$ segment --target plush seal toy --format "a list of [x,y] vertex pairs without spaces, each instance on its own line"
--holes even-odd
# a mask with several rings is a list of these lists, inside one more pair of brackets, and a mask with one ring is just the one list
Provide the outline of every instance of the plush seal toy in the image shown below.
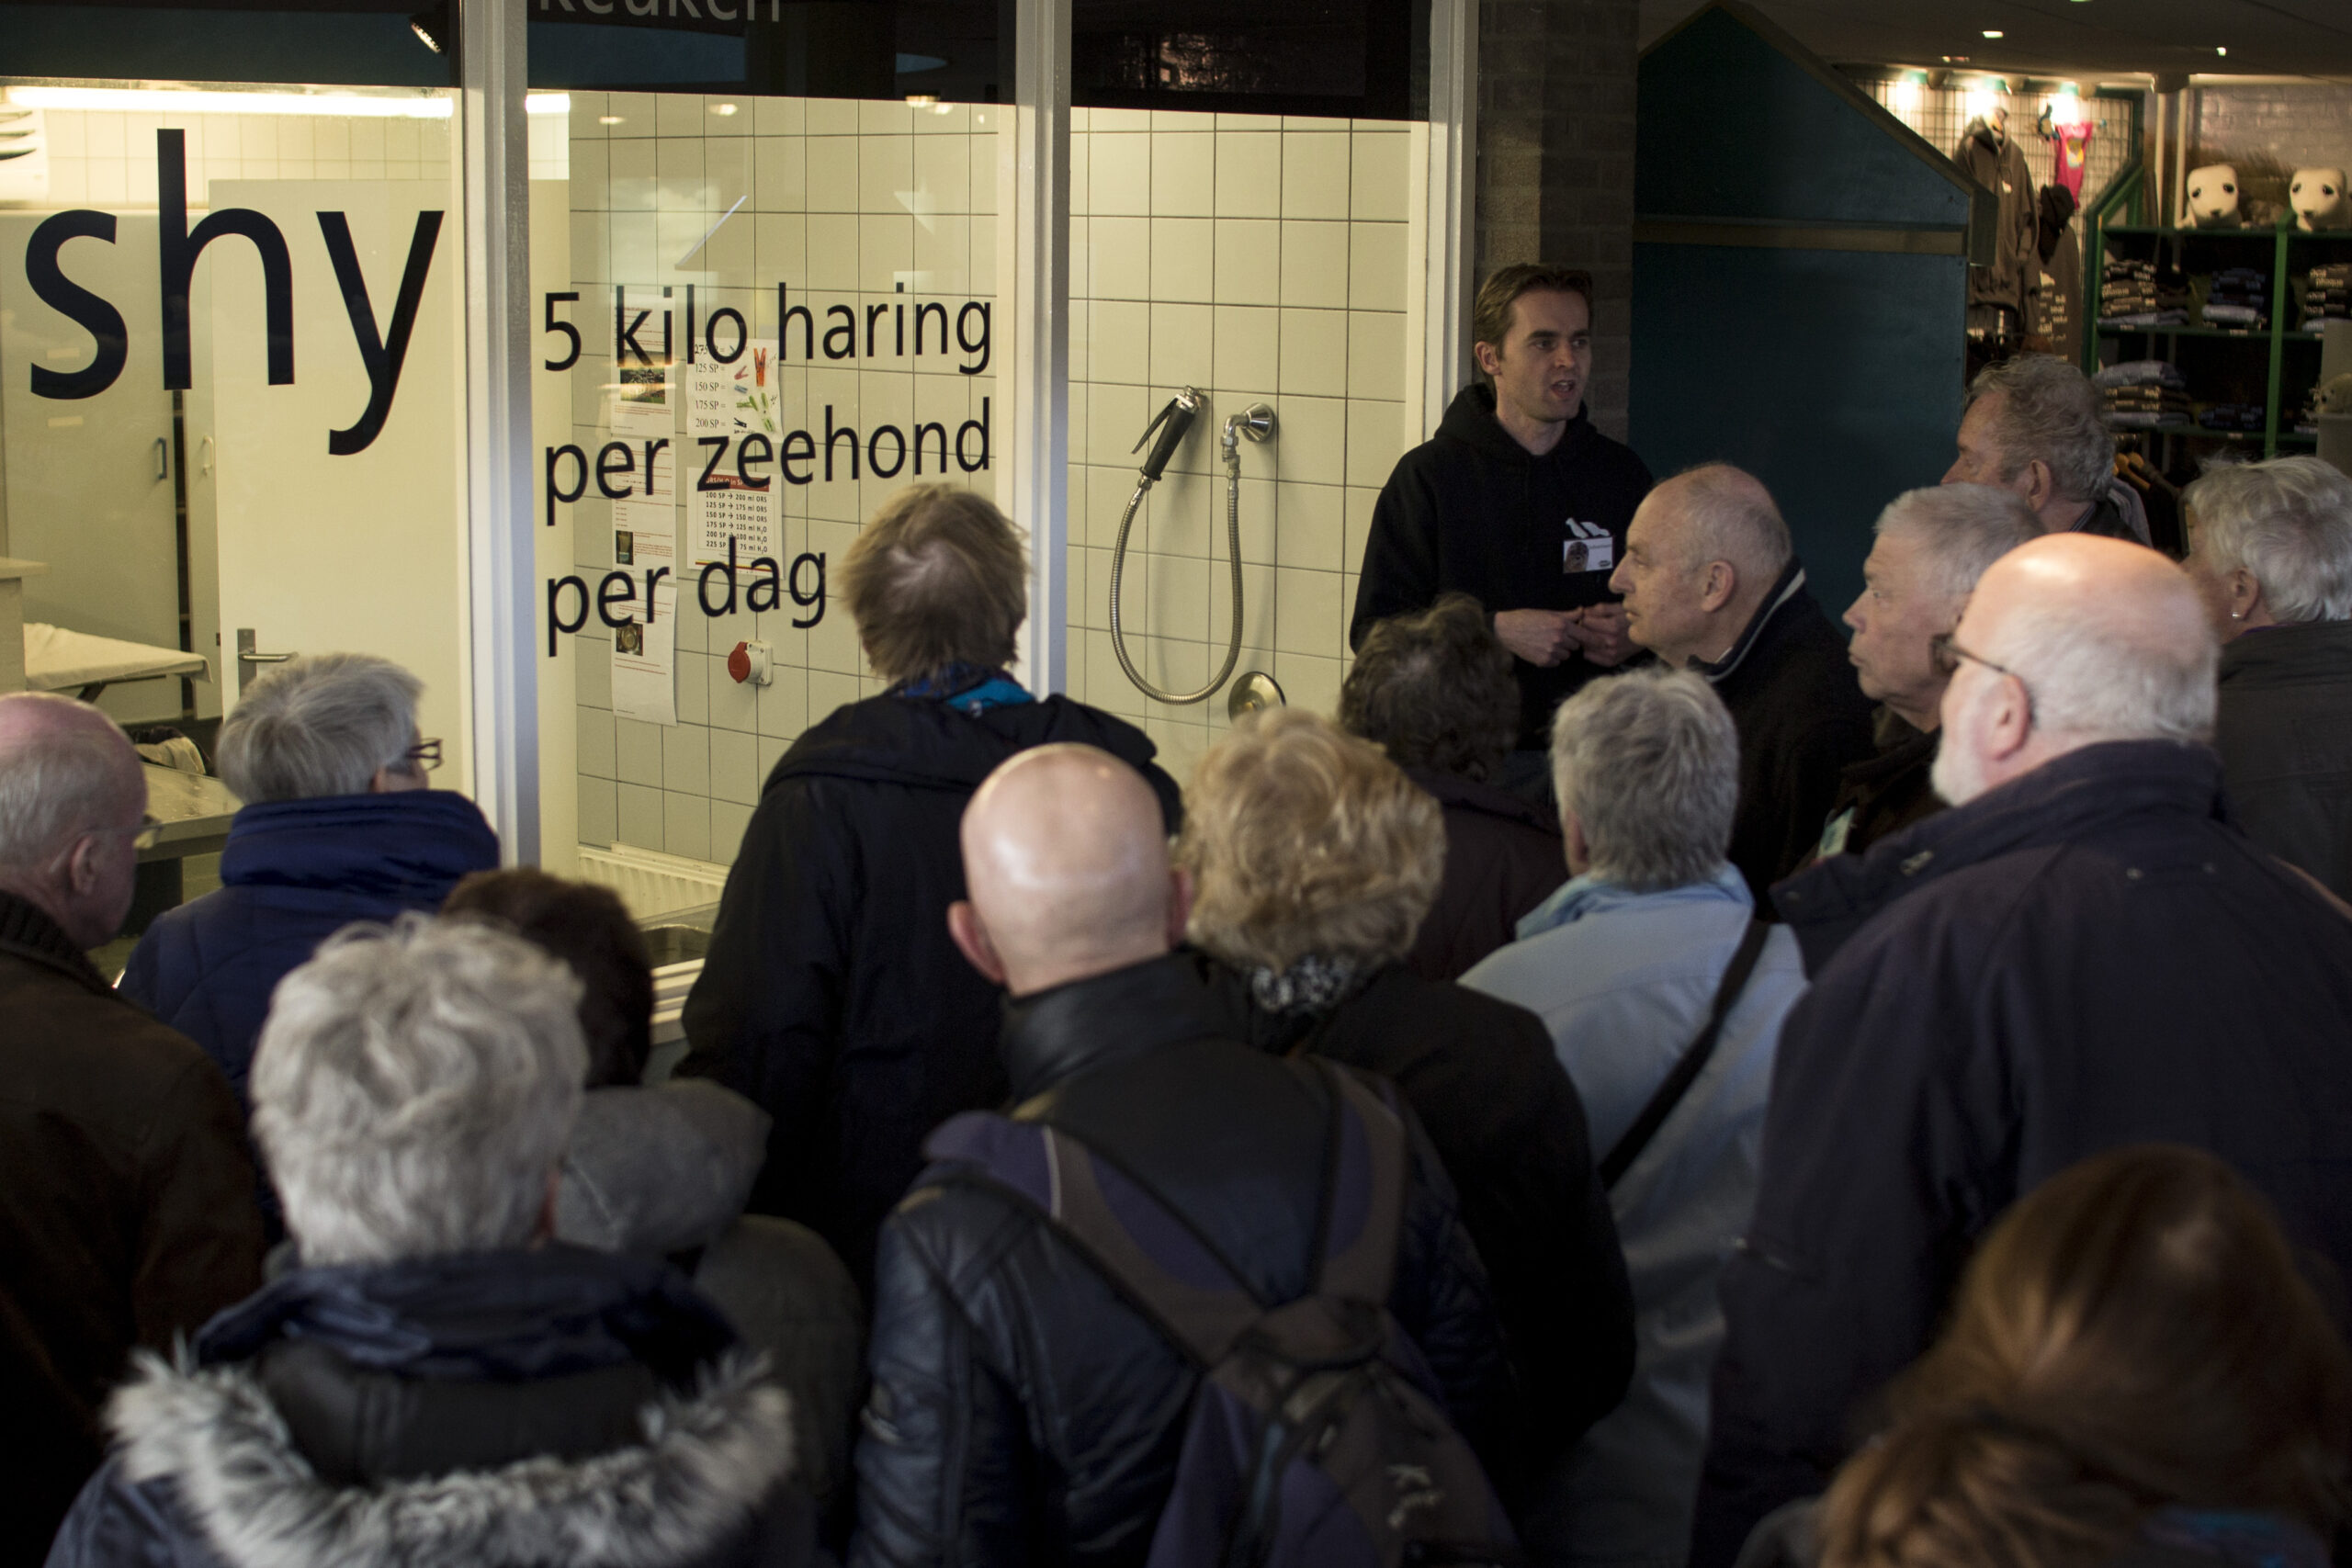
[[2188,176],[2186,199],[2180,223],[2183,228],[2224,229],[2243,227],[2240,182],[2233,165],[2215,164],[2193,169]]
[[2305,231],[2352,229],[2352,194],[2347,194],[2346,170],[2340,168],[2308,168],[2295,171],[2290,184],[2290,202],[2295,213],[2298,228]]

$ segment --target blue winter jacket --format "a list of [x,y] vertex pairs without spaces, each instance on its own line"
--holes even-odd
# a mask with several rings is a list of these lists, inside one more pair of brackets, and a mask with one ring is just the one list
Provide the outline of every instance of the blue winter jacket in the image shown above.
[[435,911],[462,875],[498,865],[498,840],[472,801],[452,791],[410,791],[249,805],[237,814],[221,858],[221,888],[158,917],[136,947],[119,988],[195,1041],[222,1067],[242,1105],[250,1110],[246,1080],[255,1040],[278,979],[309,958],[322,941],[354,921],[387,920],[408,909]]

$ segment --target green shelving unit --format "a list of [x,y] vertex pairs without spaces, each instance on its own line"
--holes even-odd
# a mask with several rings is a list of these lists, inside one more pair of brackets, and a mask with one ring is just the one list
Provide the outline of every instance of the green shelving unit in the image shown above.
[[[2230,230],[2186,229],[2145,223],[2144,171],[2135,159],[2089,207],[2085,283],[2087,301],[2080,361],[2088,372],[2111,359],[2158,358],[2179,364],[2180,344],[2241,343],[2262,360],[2239,374],[2261,389],[2266,421],[2261,433],[2210,430],[2193,423],[2124,428],[2122,433],[2239,446],[2258,443],[2264,457],[2315,445],[2315,437],[2293,431],[2291,422],[2317,376],[2319,333],[2296,330],[2301,313],[2292,284],[2321,262],[2352,261],[2352,231],[2302,232],[2285,220],[2271,228]],[[2260,330],[2212,326],[2117,327],[2103,326],[2106,260],[2120,254],[2151,260],[2184,277],[2207,275],[2222,267],[2269,264],[2269,325]],[[2223,368],[2200,350],[2201,366],[2209,374]]]

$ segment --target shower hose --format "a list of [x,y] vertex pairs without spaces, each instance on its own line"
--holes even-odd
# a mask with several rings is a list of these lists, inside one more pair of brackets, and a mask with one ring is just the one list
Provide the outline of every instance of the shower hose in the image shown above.
[[1229,424],[1223,438],[1227,479],[1228,560],[1231,573],[1231,626],[1224,664],[1205,686],[1188,694],[1170,693],[1155,686],[1140,673],[1125,646],[1121,613],[1121,584],[1131,525],[1146,495],[1155,481],[1148,474],[1143,475],[1126,504],[1114,544],[1110,592],[1110,631],[1114,653],[1126,677],[1147,695],[1172,706],[1204,702],[1225,683],[1238,663],[1243,610],[1242,570],[1238,556],[1238,500],[1240,465],[1236,433]]

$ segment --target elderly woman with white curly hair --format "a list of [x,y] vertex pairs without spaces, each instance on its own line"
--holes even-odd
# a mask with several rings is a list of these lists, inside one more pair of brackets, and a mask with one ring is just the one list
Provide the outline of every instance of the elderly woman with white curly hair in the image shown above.
[[2222,641],[2214,742],[2223,760],[2225,786],[2247,832],[2274,853],[2321,880],[2340,897],[2352,897],[2352,479],[2315,457],[2301,456],[2218,468],[2191,484],[2185,494],[2191,551],[2184,563]]
[[1412,1105],[1459,1191],[1462,1220],[1488,1268],[1498,1310],[1526,1399],[1527,1426],[1508,1449],[1528,1473],[1493,1476],[1505,1496],[1621,1400],[1633,1370],[1633,1311],[1624,1264],[1589,1147],[1584,1111],[1540,1019],[1512,1004],[1418,975],[1403,962],[1439,889],[1446,852],[1442,809],[1375,746],[1300,709],[1277,709],[1245,722],[1204,756],[1191,782],[1177,856],[1197,886],[1188,928],[1232,1036],[1272,1052],[1311,1052],[1391,1077]]
[[341,933],[280,984],[254,1064],[254,1129],[279,1190],[302,1264],[214,1319],[171,1365],[149,1354],[109,1407],[116,1452],[69,1517],[48,1559],[51,1568],[426,1563],[679,1568],[804,1563],[813,1553],[812,1514],[793,1485],[792,1410],[719,1314],[664,1262],[549,1245],[556,1175],[582,1100],[585,1060],[573,975],[521,938],[484,925],[411,918]]

